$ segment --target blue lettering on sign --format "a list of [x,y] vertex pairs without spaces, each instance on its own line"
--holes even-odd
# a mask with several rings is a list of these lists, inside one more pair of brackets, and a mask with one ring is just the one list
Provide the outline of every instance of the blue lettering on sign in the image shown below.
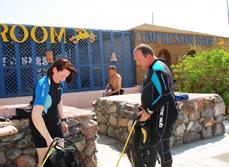
[[196,45],[201,45],[201,40],[200,36],[196,36]]
[[164,44],[164,33],[160,33],[161,39],[161,44]]
[[148,35],[149,42],[152,42],[156,44],[158,42],[157,37],[157,33],[155,32],[149,32],[147,33]]
[[139,32],[135,32],[135,38],[136,42],[140,42]]
[[161,42],[162,40],[160,33],[157,33],[158,43],[163,43]]
[[145,33],[146,32],[142,32],[142,41],[145,42],[146,42]]
[[168,45],[169,43],[169,38],[167,33],[162,33],[162,44],[164,44]]
[[169,44],[171,45],[175,44],[173,38],[174,34],[169,34]]
[[209,45],[214,45],[214,40],[215,39],[211,38],[209,40]]
[[139,42],[151,43],[151,42],[155,44],[175,45],[195,45],[199,46],[200,45],[205,46],[214,45],[215,41],[213,37],[202,36],[194,35],[190,35],[178,34],[174,33],[174,34],[159,32],[136,32],[135,35],[136,41]]
[[179,44],[184,44],[184,36],[180,34],[179,36],[180,42],[179,40]]
[[176,45],[177,44],[179,44],[179,38],[178,34],[175,34],[174,37]]
[[189,44],[193,45],[194,36],[189,36],[189,41],[190,43]]
[[207,41],[206,37],[202,37],[202,45],[207,45]]
[[146,31],[145,36],[145,42],[148,43],[149,43],[148,33]]
[[189,36],[188,35],[184,35],[184,44],[188,45],[189,43]]

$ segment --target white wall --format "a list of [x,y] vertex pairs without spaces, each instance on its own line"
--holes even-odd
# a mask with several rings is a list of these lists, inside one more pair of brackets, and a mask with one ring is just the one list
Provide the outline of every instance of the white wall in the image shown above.
[[[88,91],[73,93],[65,93],[63,96],[63,101],[64,105],[69,106],[80,108],[85,108],[92,107],[92,102],[97,99],[97,98],[102,97],[103,91],[104,90],[99,90],[97,91]],[[0,101],[0,106],[5,105],[25,104],[28,104],[32,99],[32,97],[30,96],[24,96],[26,97],[21,97],[5,98],[1,98]],[[139,86],[135,86],[135,87],[128,88],[124,88],[125,92],[125,94],[138,93],[140,90]]]

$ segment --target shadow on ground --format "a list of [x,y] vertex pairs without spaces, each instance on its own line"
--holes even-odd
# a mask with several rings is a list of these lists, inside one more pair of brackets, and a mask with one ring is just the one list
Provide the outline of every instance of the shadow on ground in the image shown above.
[[124,144],[117,140],[113,138],[100,134],[97,136],[99,136],[97,140],[97,143],[103,145],[109,146],[112,150],[115,150],[121,152],[124,146]]
[[172,148],[172,154],[174,155],[182,153],[190,149],[196,148],[201,149],[209,146],[209,144],[213,144],[220,141],[221,139],[222,141],[225,137],[225,135],[219,135],[221,136],[217,136],[210,138],[206,139],[193,142],[187,143],[182,145],[176,146]]
[[[197,147],[200,149],[206,147],[210,144],[213,144],[225,138],[225,135],[219,135],[221,136],[217,136],[210,138],[193,142],[184,144],[182,145],[176,146],[172,148],[172,154],[174,155],[182,153],[190,149]],[[124,146],[124,144],[117,140],[113,138],[105,136],[101,134],[99,134],[99,138],[97,139],[97,143],[100,144],[108,146],[113,150],[115,150],[121,152]]]

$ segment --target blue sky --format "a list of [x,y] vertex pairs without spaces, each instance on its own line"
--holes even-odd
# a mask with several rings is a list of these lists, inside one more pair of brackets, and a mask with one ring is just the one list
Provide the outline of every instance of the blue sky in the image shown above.
[[176,28],[200,32],[229,37],[229,30],[227,8],[227,0],[135,0],[86,0],[63,0],[65,1],[57,0],[0,0],[0,23],[24,24],[41,25],[67,27],[89,28],[94,29],[117,30],[126,30],[145,23],[152,24],[152,12],[154,16],[154,24],[156,25]]

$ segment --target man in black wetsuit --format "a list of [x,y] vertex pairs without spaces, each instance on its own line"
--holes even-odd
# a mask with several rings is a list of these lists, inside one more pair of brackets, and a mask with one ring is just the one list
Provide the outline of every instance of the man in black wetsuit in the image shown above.
[[178,111],[176,105],[175,98],[173,90],[172,76],[170,71],[166,64],[160,59],[155,56],[151,47],[145,44],[141,44],[135,48],[134,53],[134,57],[136,64],[141,66],[143,70],[147,70],[144,80],[141,98],[142,107],[140,113],[140,121],[145,123],[146,127],[147,126],[149,138],[148,142],[149,146],[148,147],[150,159],[150,164],[149,162],[144,165],[152,167],[156,165],[157,154],[159,154],[161,162],[162,167],[172,167],[172,158],[170,150],[170,143],[169,139],[172,134],[172,126],[175,122],[178,115]]

